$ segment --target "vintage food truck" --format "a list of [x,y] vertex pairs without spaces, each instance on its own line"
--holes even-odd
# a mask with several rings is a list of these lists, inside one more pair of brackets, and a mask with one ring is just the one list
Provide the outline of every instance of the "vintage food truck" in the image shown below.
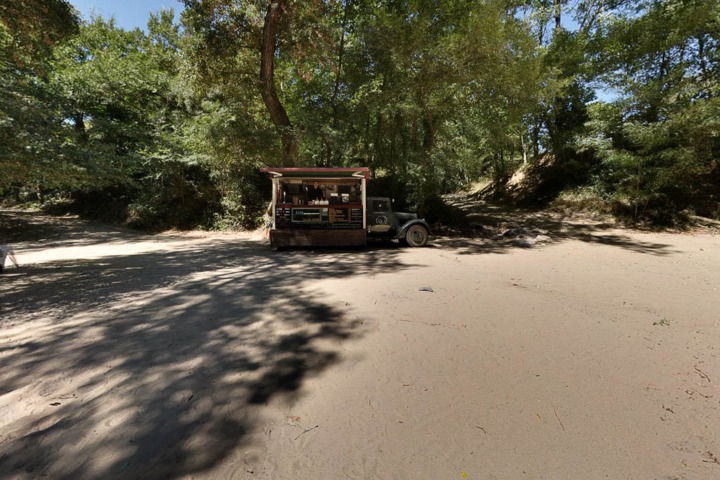
[[369,171],[368,167],[324,168],[268,168],[260,169],[270,176],[272,183],[272,192],[270,242],[272,248],[277,249],[294,246],[365,246],[368,238],[397,239],[412,246],[424,246],[427,242],[430,229],[425,221],[410,213],[392,212],[390,199],[382,197],[367,197],[366,192]]

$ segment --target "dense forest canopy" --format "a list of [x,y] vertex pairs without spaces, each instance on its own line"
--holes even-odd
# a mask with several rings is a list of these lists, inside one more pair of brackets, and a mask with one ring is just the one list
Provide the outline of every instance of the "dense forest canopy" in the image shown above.
[[257,171],[261,166],[369,166],[379,185],[422,210],[430,209],[439,196],[489,178],[499,185],[518,170],[542,166],[548,173],[550,187],[535,199],[545,201],[565,188],[591,196],[608,209],[633,218],[669,221],[689,212],[716,218],[720,215],[720,125],[719,74],[720,0],[213,0],[185,0],[180,25],[169,10],[152,15],[145,30],[124,31],[107,18],[82,19],[66,0],[22,0],[0,3],[0,195],[8,201],[70,204],[89,213],[105,213],[145,228],[184,227],[227,228],[255,225],[269,187]]

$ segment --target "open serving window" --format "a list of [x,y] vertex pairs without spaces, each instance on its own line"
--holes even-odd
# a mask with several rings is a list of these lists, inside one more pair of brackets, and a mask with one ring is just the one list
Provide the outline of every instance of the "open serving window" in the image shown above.
[[270,234],[271,247],[278,248],[289,246],[349,246],[366,244],[366,184],[369,174],[368,167],[355,168],[264,168],[260,170],[268,174],[272,182],[272,208],[273,222]]

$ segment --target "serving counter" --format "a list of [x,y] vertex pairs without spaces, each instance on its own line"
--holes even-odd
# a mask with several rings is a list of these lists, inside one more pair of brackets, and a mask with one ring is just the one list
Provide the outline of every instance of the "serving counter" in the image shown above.
[[366,182],[370,170],[366,167],[344,168],[265,168],[260,170],[270,175],[273,189],[272,211],[273,215],[272,226],[269,233],[271,246],[276,249],[293,246],[366,246]]
[[321,205],[314,206],[310,205],[277,204],[275,210],[275,228],[324,229],[363,229],[363,204]]

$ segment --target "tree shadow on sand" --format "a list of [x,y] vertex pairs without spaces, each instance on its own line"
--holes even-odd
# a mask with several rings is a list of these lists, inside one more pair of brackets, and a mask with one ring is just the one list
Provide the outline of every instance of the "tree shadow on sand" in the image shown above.
[[[0,209],[0,235],[11,243],[27,242],[23,249],[25,253],[55,248],[64,248],[83,247],[95,245],[120,244],[142,240],[152,241],[156,236],[149,234],[142,234],[137,231],[120,226],[104,224],[82,219],[75,216],[66,216],[58,217],[30,210],[10,209]],[[187,239],[186,235],[172,235],[164,234],[162,239]]]
[[[255,451],[262,406],[273,401],[291,405],[309,379],[340,361],[339,341],[360,337],[367,325],[352,313],[352,305],[331,302],[306,287],[313,280],[348,277],[413,268],[400,260],[400,249],[270,252],[268,246],[252,241],[213,240],[186,246],[171,253],[151,253],[29,266],[0,284],[3,301],[0,313],[0,356],[4,361],[0,377],[0,411],[4,411],[3,437],[0,441],[0,478],[176,478],[208,471],[236,451]],[[243,473],[261,459],[249,452],[237,467]]]
[[515,229],[525,230],[529,233],[528,239],[532,240],[538,231],[550,237],[548,242],[555,243],[571,240],[613,246],[638,253],[654,255],[668,255],[674,253],[668,244],[644,241],[630,235],[622,233],[621,227],[609,220],[598,220],[580,215],[566,214],[544,210],[532,210],[474,202],[458,202],[453,206],[466,214],[466,222],[475,227],[463,232],[460,236],[450,236],[438,239],[433,242],[438,247],[455,249],[461,254],[506,253],[518,248],[528,248],[533,245],[522,238],[502,235],[505,231]]

